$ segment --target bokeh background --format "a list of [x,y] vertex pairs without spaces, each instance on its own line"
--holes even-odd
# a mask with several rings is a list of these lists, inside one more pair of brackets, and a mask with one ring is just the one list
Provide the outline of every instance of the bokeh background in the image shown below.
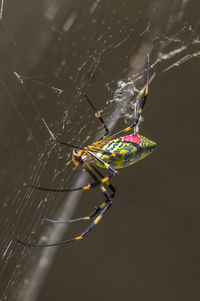
[[[0,87],[1,100],[0,105],[0,157],[1,163],[0,178],[1,225],[0,236],[0,300],[94,300],[170,300],[199,300],[200,243],[199,238],[199,147],[199,53],[200,49],[199,28],[199,16],[200,4],[194,0],[176,0],[126,1],[104,0],[100,1],[26,0],[13,1],[5,0],[1,2],[0,27],[1,50]],[[41,249],[23,247],[15,242],[17,238],[31,242],[59,241],[73,236],[84,228],[84,223],[72,226],[54,225],[43,222],[42,217],[58,219],[83,216],[103,199],[99,190],[71,194],[38,192],[26,185],[30,183],[57,188],[78,186],[90,180],[78,170],[74,170],[71,160],[71,150],[55,145],[52,140],[54,135],[67,142],[86,145],[101,135],[101,127],[81,97],[84,91],[92,99],[113,132],[126,126],[133,121],[134,102],[140,97],[146,81],[146,53],[150,54],[150,72],[151,78],[149,98],[144,111],[144,121],[140,126],[140,133],[157,142],[157,148],[151,156],[135,165],[120,171],[120,175],[113,180],[117,192],[113,207],[98,226],[85,240],[62,247]]]

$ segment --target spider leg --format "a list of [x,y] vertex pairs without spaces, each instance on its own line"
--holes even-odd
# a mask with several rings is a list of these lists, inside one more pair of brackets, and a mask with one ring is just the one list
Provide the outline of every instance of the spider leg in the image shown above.
[[80,235],[75,237],[71,239],[66,240],[54,243],[44,244],[37,244],[27,243],[20,240],[17,240],[17,242],[26,246],[39,247],[48,247],[53,246],[64,245],[71,242],[83,239],[98,223],[109,208],[111,207],[112,203],[110,200],[104,208],[103,208],[101,212],[95,219]]
[[138,125],[140,117],[142,113],[144,106],[145,106],[148,94],[149,82],[149,55],[147,55],[147,81],[145,90],[143,98],[140,105],[139,106],[136,113],[136,126]]
[[71,148],[73,148],[83,150],[87,150],[87,148],[76,145],[69,143],[65,143],[67,142],[60,141],[56,139],[55,142],[62,145],[67,146]]
[[[46,220],[50,222],[57,223],[70,223],[82,220],[87,220],[91,219],[97,215],[99,212],[99,214],[87,228],[78,236],[74,237],[74,238],[59,242],[55,243],[45,244],[37,244],[27,243],[20,240],[17,240],[17,242],[26,246],[39,247],[45,247],[63,245],[74,241],[77,240],[83,239],[97,224],[101,219],[107,210],[111,207],[112,203],[112,200],[115,195],[115,188],[107,181],[104,183],[109,187],[112,192],[111,196],[102,184],[101,183],[100,188],[106,198],[106,200],[99,205],[101,206],[96,207],[93,212],[91,212],[88,216],[72,220],[64,221],[58,221],[47,219]],[[85,163],[82,167],[96,180],[97,180],[97,176],[92,172],[91,168],[103,179],[105,178],[103,174],[91,163],[90,162],[88,167]]]
[[52,192],[68,192],[84,190],[88,190],[92,188],[94,188],[102,184],[107,183],[105,184],[109,183],[109,181],[110,179],[118,174],[118,172],[108,164],[94,154],[90,151],[87,152],[98,161],[106,168],[111,172],[111,174],[107,176],[100,179],[100,180],[98,179],[94,182],[84,186],[74,188],[64,189],[57,189],[42,187],[41,186],[29,185],[31,187],[38,190]]
[[117,175],[118,173],[113,167],[104,161],[100,158],[98,157],[90,151],[87,152],[98,161],[107,169],[113,174],[113,176]]
[[[95,209],[87,216],[69,220],[61,221],[54,220],[46,218],[43,219],[45,220],[52,223],[70,223],[77,222],[83,220],[89,220],[96,216],[106,205],[115,195],[115,189],[110,183],[108,186],[113,193],[110,196],[103,185],[100,185],[100,188],[106,199],[105,201],[100,204],[100,206],[95,207]],[[92,177],[95,180],[99,179],[96,176],[86,164],[82,166]],[[89,163],[89,166],[95,170],[101,177],[101,178],[105,178],[104,177],[97,168],[93,165]]]
[[83,96],[84,96],[88,103],[95,112],[95,115],[99,120],[102,124],[105,130],[105,134],[98,140],[101,140],[106,137],[108,136],[109,132],[109,131],[101,115],[96,109],[91,101],[86,94],[83,94]]
[[88,190],[96,187],[109,181],[115,174],[112,174],[108,176],[96,181],[92,183],[90,183],[84,186],[72,188],[66,189],[56,189],[44,187],[32,185],[29,185],[30,187],[41,191],[56,192],[68,192],[84,190]]
[[138,127],[137,126],[139,122],[140,117],[143,111],[143,109],[146,103],[148,95],[149,87],[149,55],[147,55],[147,80],[146,87],[143,98],[140,104],[137,109],[136,116],[136,121],[128,127],[124,129],[119,131],[111,136],[107,138],[106,137],[101,140],[99,144],[99,146],[104,143],[112,139],[116,136],[118,135],[129,131],[136,127]]
[[98,148],[92,145],[89,145],[85,147],[80,146],[69,143],[63,142],[64,141],[55,140],[56,143],[69,147],[78,149],[82,150],[87,151],[88,149],[93,151],[94,152],[101,153],[113,156],[117,155],[116,154],[107,150],[104,150],[100,148]]
[[[96,166],[90,162],[87,164],[102,178],[104,178],[104,176]],[[111,197],[113,198],[115,195],[116,190],[114,186],[109,182],[105,182],[105,186],[106,184],[112,192]]]

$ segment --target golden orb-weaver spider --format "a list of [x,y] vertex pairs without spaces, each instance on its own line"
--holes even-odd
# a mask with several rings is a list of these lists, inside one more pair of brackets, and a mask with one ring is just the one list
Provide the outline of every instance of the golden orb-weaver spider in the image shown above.
[[[110,179],[118,174],[117,169],[127,167],[149,155],[154,149],[156,147],[156,143],[138,134],[137,127],[148,95],[149,77],[149,56],[148,58],[147,79],[147,83],[143,98],[137,109],[135,121],[132,125],[116,133],[109,137],[109,131],[102,117],[99,112],[97,112],[93,104],[88,97],[84,94],[85,99],[94,111],[96,116],[104,127],[105,133],[99,140],[85,147],[81,147],[63,142],[55,141],[66,146],[74,148],[72,157],[73,163],[77,166],[81,166],[86,171],[87,171],[94,180],[94,182],[84,186],[70,189],[53,189],[37,186],[32,186],[33,188],[44,191],[55,192],[65,192],[83,190],[87,190],[99,186],[106,199],[87,216],[75,219],[64,221],[58,221],[47,219],[46,220],[53,223],[70,223],[85,220],[93,219],[92,223],[79,235],[71,239],[53,243],[41,244],[37,244],[25,242],[18,240],[18,242],[26,246],[43,247],[63,245],[73,241],[79,240],[85,237],[97,224],[101,219],[105,213],[111,206],[116,191],[114,187],[110,182]],[[134,129],[133,134],[114,139],[115,136],[129,131]],[[109,169],[110,175],[105,177],[98,168],[99,167]],[[106,190],[109,189],[110,193]]]

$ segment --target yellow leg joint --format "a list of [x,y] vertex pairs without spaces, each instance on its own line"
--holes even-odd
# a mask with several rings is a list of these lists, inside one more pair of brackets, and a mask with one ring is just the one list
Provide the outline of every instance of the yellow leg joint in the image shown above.
[[101,179],[101,183],[105,183],[105,182],[109,181],[109,177],[104,177],[106,178]]
[[101,210],[102,209],[106,206],[106,202],[103,202],[100,206]]
[[91,185],[87,185],[83,187],[83,190],[87,190],[91,188]]
[[82,234],[81,236],[76,237],[75,240],[79,240],[83,238]]
[[101,220],[102,216],[103,215],[99,215],[94,221],[95,226],[100,220]]
[[131,127],[129,127],[125,129],[124,132],[130,131],[131,129]]

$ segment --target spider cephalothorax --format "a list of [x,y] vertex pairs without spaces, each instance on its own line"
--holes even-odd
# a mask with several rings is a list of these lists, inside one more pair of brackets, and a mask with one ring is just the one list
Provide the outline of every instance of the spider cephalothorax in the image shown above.
[[85,162],[86,158],[84,151],[79,149],[74,149],[73,152],[72,156],[72,160],[73,162],[76,166],[81,165]]

